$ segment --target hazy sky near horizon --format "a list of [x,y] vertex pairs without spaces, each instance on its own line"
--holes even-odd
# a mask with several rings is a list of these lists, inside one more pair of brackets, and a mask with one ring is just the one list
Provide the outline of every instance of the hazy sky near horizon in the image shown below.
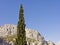
[[50,40],[54,42],[56,42],[60,40],[60,0],[0,0],[0,25],[9,24],[17,24],[19,13],[20,4],[22,3],[24,8],[24,16],[27,29],[28,28],[29,28],[39,31],[41,34],[42,35],[44,36],[46,40]]

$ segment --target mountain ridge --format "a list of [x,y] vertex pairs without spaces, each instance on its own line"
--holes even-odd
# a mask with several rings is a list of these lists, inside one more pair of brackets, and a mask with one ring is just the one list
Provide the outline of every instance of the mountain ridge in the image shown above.
[[[28,43],[30,43],[32,45],[32,44],[42,45],[43,44],[43,45],[56,45],[52,41],[46,41],[45,38],[38,31],[26,28],[25,30],[26,30],[26,37],[28,38],[26,39]],[[0,37],[5,37],[5,36],[8,36],[9,38],[8,39],[11,40],[9,42],[13,42],[14,43],[14,41],[11,41],[15,39],[14,36],[17,37],[15,36],[17,34],[17,25],[14,25],[14,24],[5,24],[6,25],[0,26]],[[15,34],[15,35],[14,34]],[[14,35],[14,36],[13,35]],[[9,36],[10,36],[10,37]],[[12,38],[11,37],[12,37]],[[11,38],[11,39],[10,39]],[[8,40],[7,41],[8,41]]]

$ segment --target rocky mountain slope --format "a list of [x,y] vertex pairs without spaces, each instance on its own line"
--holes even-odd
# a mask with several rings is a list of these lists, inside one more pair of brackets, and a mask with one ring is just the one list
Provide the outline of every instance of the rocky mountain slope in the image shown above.
[[[37,31],[30,29],[26,28],[25,31],[26,29],[26,36],[27,44],[30,45],[28,44],[33,45],[56,45],[51,41],[46,41],[42,35]],[[13,45],[14,45],[15,37],[16,39],[17,30],[17,26],[12,24],[4,24],[6,25],[0,26],[0,37],[4,38],[4,40],[5,40]]]

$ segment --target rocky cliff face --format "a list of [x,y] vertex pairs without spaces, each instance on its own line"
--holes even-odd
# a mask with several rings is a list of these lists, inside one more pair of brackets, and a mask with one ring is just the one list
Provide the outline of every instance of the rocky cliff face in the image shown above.
[[48,40],[50,41],[47,41],[48,45],[55,45],[52,41]]
[[[26,29],[26,35],[27,39],[26,37],[27,43],[29,45],[29,44],[32,45],[54,45],[54,43],[50,41],[45,41],[44,37],[38,32],[34,30],[26,28],[25,31]],[[12,24],[5,24],[4,26],[0,26],[0,37],[13,36],[13,35],[17,34],[17,26]],[[10,42],[13,42],[11,39]],[[11,37],[9,37],[9,38],[10,38]],[[13,37],[13,39],[14,39],[14,38]]]
[[4,24],[6,25],[0,26],[0,36],[3,36],[4,37],[8,35],[12,35],[16,34],[17,30],[16,25]]

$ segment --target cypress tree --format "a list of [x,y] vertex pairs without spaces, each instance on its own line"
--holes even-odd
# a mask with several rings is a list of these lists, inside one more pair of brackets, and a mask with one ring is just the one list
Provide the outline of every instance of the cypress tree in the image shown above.
[[15,45],[26,45],[26,38],[25,25],[24,15],[23,12],[24,12],[22,4],[21,3],[19,14],[19,18],[17,26],[17,37]]

